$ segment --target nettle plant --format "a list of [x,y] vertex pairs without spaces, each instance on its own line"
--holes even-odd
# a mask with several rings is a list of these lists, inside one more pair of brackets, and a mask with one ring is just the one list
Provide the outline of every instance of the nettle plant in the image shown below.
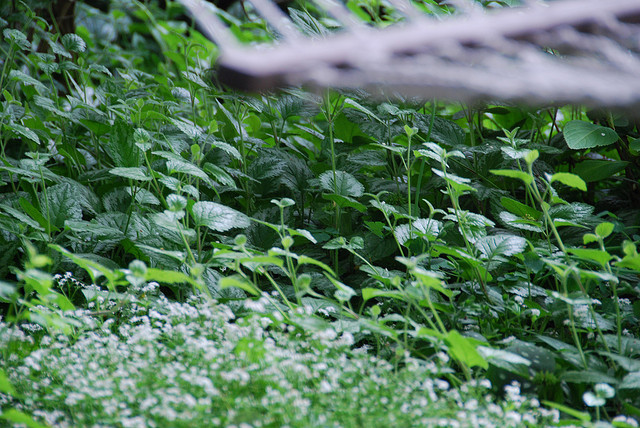
[[[92,304],[97,315],[117,317],[152,282],[169,298],[184,302],[193,293],[243,311],[247,297],[260,302],[255,309],[305,335],[329,330],[352,334],[356,343],[401,368],[408,356],[429,361],[447,352],[452,367],[442,373],[454,386],[478,376],[489,377],[497,392],[513,380],[575,419],[586,421],[592,416],[570,408],[594,407],[597,420],[619,412],[639,416],[638,307],[640,260],[637,251],[637,174],[639,144],[637,124],[620,116],[571,108],[528,109],[505,106],[475,108],[407,99],[373,103],[364,93],[346,92],[315,95],[293,88],[278,94],[246,95],[225,91],[215,85],[206,64],[218,50],[198,33],[173,20],[174,8],[160,18],[140,4],[133,9],[104,15],[82,7],[77,34],[58,37],[46,31],[45,23],[26,9],[21,19],[3,26],[0,119],[0,185],[1,272],[0,297],[6,321],[35,321],[51,332],[79,333],[79,324],[64,311]],[[227,12],[224,19],[248,42],[269,35],[267,27],[249,11],[251,21]],[[307,31],[321,34],[331,29],[331,22],[303,7],[290,13]],[[95,288],[54,281],[52,274],[67,271]],[[36,50],[44,42],[51,54]]]

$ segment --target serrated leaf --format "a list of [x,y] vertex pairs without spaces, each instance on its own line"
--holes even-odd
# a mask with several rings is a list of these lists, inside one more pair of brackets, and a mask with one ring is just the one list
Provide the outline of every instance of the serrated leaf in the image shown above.
[[177,127],[181,131],[190,138],[196,140],[202,135],[202,130],[197,126],[184,120],[176,119],[169,117],[169,119],[173,125]]
[[66,228],[77,232],[90,234],[103,239],[122,239],[125,237],[122,231],[119,229],[92,222],[81,220],[66,220],[64,224]]
[[68,33],[63,36],[61,41],[63,46],[69,51],[74,52],[84,52],[86,49],[86,43],[81,37],[76,34],[72,33]]
[[127,178],[132,180],[141,181],[149,181],[153,178],[146,174],[146,168],[142,167],[117,167],[109,170],[109,173],[117,176]]
[[585,149],[602,146],[606,146],[612,144],[619,139],[618,135],[613,129],[578,120],[573,120],[566,124],[563,131],[564,138],[569,148],[576,150]]
[[143,160],[143,153],[134,143],[134,128],[122,120],[116,120],[112,127],[111,131],[110,138],[104,141],[103,145],[107,153],[113,160],[116,167],[141,167]]
[[491,259],[497,256],[509,257],[523,252],[527,245],[526,239],[522,237],[513,235],[494,235],[480,238],[475,243],[476,248],[480,251],[483,257],[487,259]]
[[194,204],[191,210],[193,217],[197,227],[201,226],[205,226],[217,232],[224,232],[234,228],[245,228],[250,225],[250,221],[248,217],[242,213],[226,206],[214,202],[202,201]]
[[552,175],[550,182],[558,181],[566,185],[583,191],[587,190],[585,181],[577,175],[569,173],[560,172]]
[[364,187],[357,179],[347,172],[341,171],[335,171],[335,181],[334,178],[334,173],[331,171],[326,171],[320,175],[319,180],[323,189],[341,196],[361,197],[364,192]]
[[46,192],[46,198],[43,196],[40,204],[43,209],[48,209],[48,218],[51,224],[58,228],[64,227],[64,222],[69,219],[78,220],[82,218],[82,205],[77,193],[71,185],[64,183],[49,187]]
[[14,69],[9,72],[9,79],[15,81],[19,81],[23,85],[32,86],[37,89],[38,92],[42,94],[47,92],[47,87],[43,83],[36,79],[28,75],[21,71]]
[[211,187],[212,185],[211,181],[207,174],[201,169],[195,165],[181,160],[169,160],[166,164],[167,169],[170,174],[175,173],[181,173],[193,176],[202,179],[205,183]]

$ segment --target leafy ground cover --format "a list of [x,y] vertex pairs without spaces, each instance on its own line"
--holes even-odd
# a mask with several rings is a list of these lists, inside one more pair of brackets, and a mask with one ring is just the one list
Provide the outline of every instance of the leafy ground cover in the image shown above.
[[[58,37],[35,12],[37,2],[2,9],[0,136],[1,323],[0,418],[15,423],[69,426],[211,425],[230,426],[451,426],[638,425],[640,381],[638,211],[638,123],[621,115],[576,107],[531,109],[497,105],[474,107],[406,99],[375,103],[360,91],[313,95],[299,89],[264,95],[236,94],[215,86],[215,73],[207,68],[217,48],[179,19],[177,4],[163,12],[145,4],[114,1],[109,14],[79,5],[77,33]],[[236,34],[248,42],[270,38],[269,31],[250,10],[232,9],[224,15]],[[336,25],[305,2],[291,5],[290,14],[302,29],[320,37]],[[369,2],[348,1],[348,6],[378,26],[399,18],[392,9]],[[451,13],[445,6],[433,6],[429,13]]]

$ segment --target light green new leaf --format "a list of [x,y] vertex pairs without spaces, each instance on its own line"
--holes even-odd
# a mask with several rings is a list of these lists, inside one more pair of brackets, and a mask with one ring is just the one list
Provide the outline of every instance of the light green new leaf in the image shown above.
[[578,120],[574,120],[567,123],[564,128],[563,132],[565,140],[569,148],[576,150],[585,149],[613,144],[619,137],[617,133],[610,128]]
[[445,340],[449,349],[449,352],[452,357],[458,361],[463,363],[469,367],[473,367],[477,366],[486,369],[488,368],[488,362],[478,353],[476,341],[470,338],[461,336],[458,331],[452,330],[447,333]]
[[577,175],[569,173],[560,172],[553,174],[550,181],[552,182],[558,181],[568,186],[576,188],[583,191],[587,190],[585,181]]
[[4,370],[0,369],[0,392],[13,396],[15,396],[16,392],[5,373]]
[[531,184],[533,181],[533,177],[525,172],[514,170],[489,170],[492,174],[511,178],[518,179],[522,181],[526,184]]
[[220,279],[219,284],[220,288],[224,289],[226,288],[233,287],[241,289],[253,295],[258,296],[260,295],[260,291],[252,284],[243,278],[238,275],[232,275],[234,276],[224,277]]
[[195,203],[191,209],[192,214],[197,226],[205,226],[217,232],[224,232],[234,228],[247,228],[250,224],[250,220],[245,214],[223,205],[213,202],[204,201]]
[[26,426],[29,428],[47,428],[47,425],[44,425],[37,422],[29,415],[18,410],[14,409],[9,409],[7,410],[3,410],[0,414],[0,419],[3,419],[7,421]]
[[372,288],[363,288],[362,291],[362,296],[364,301],[366,301],[376,297],[387,297],[400,300],[405,300],[405,296],[401,292],[397,291],[393,291],[383,290]]
[[595,230],[597,236],[603,239],[607,237],[613,232],[614,228],[615,227],[613,223],[608,222],[599,223]]

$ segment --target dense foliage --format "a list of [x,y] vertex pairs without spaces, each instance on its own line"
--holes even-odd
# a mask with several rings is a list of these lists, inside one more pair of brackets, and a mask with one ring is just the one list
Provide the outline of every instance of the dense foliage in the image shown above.
[[[175,3],[164,12],[137,2],[113,2],[110,14],[78,5],[77,33],[60,37],[35,11],[38,2],[1,6],[0,87],[0,291],[0,418],[29,425],[192,426],[211,424],[248,426],[497,425],[606,424],[635,427],[640,416],[639,237],[640,124],[620,114],[576,107],[527,108],[502,105],[469,106],[406,99],[372,100],[363,92],[311,94],[300,89],[260,95],[237,94],[217,86],[208,65],[218,49],[177,17],[182,13]],[[248,42],[271,38],[269,30],[251,11],[235,7],[223,15],[236,34]],[[336,25],[304,2],[291,4],[289,13],[299,26],[319,38]],[[377,1],[347,1],[349,7],[380,26],[400,16]],[[436,6],[429,13],[451,13],[447,7]]]

